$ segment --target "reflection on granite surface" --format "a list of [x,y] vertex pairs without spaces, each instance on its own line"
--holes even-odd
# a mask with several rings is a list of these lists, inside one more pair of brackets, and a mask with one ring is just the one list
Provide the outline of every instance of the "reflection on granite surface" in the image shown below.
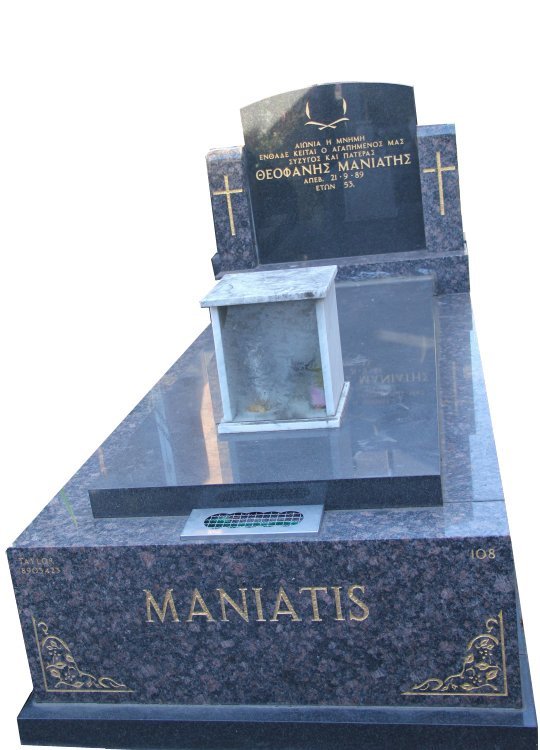
[[473,328],[472,317],[469,300],[465,295],[448,295],[438,299],[437,303],[440,332],[439,369],[440,381],[441,451],[443,463],[443,482],[445,502],[462,502],[468,499],[475,501],[504,499],[491,424],[480,358]]
[[[126,482],[168,485],[172,480],[190,484],[232,482],[237,474],[250,469],[254,480],[276,467],[273,462],[268,468],[268,437],[254,439],[245,447],[245,436],[216,437],[212,385],[203,375],[212,359],[211,332],[206,330],[49,504],[15,543],[20,546],[58,546],[152,544],[186,544],[178,538],[184,518],[93,519],[88,496],[89,488],[126,486]],[[443,495],[443,507],[409,510],[367,510],[326,512],[319,538],[340,539],[418,536],[465,536],[481,528],[484,534],[505,535],[507,531],[502,492],[481,369],[472,322],[469,296],[462,294],[435,298],[438,343]],[[323,449],[310,434],[300,440],[290,432],[282,442],[283,452],[296,463],[305,447],[321,471],[342,472],[369,471],[371,467],[398,466],[404,454],[416,455],[400,436],[401,423],[397,420],[395,435],[370,420],[370,411],[387,402],[389,415],[414,403],[414,395],[425,383],[412,381],[386,395],[383,373],[373,366],[373,381],[362,398],[365,418],[353,429],[334,430]],[[348,360],[348,337],[357,329],[361,341],[362,319],[346,315],[348,287],[339,288],[346,367],[357,376],[363,363]],[[425,366],[433,346],[423,332],[418,339],[400,337],[400,346],[414,354],[414,373],[421,357]],[[396,333],[388,326],[379,328],[383,340],[392,340]],[[422,434],[415,437],[421,461]],[[267,540],[263,535],[252,543],[258,544]],[[409,309],[404,307],[402,318],[406,319]],[[197,409],[185,408],[190,403],[196,403]],[[396,284],[396,294],[402,285]]]
[[[340,283],[337,293],[345,379],[351,384],[347,403],[339,430],[297,430],[263,435],[243,434],[218,438],[218,445],[229,447],[220,454],[221,469],[218,477],[200,481],[197,457],[222,416],[212,341],[207,340],[195,347],[206,367],[187,380],[183,369],[167,394],[171,452],[188,469],[176,472],[177,482],[167,482],[161,443],[152,420],[146,419],[114,455],[109,451],[107,478],[89,488],[95,517],[146,515],[183,515],[194,507],[272,503],[292,500],[314,502],[324,501],[327,510],[366,507],[397,507],[435,505],[442,502],[440,471],[432,278]],[[273,316],[273,307],[306,305],[312,317],[295,318],[288,346],[296,339],[295,353],[301,360],[312,357],[314,314],[307,300],[231,307],[222,326],[231,394],[250,394],[252,402],[258,397],[249,384],[257,381],[261,399],[270,397],[273,380],[280,381],[279,371],[267,361],[260,331],[268,328],[268,347],[283,346],[287,338],[282,325],[292,325],[291,318],[282,314],[280,324]],[[215,414],[206,413],[205,425],[201,425],[200,391],[209,381]],[[219,485],[227,475],[236,492],[225,495]],[[257,326],[256,345],[246,354],[252,324]],[[290,392],[282,409],[297,404],[292,416],[303,414]],[[228,333],[229,321],[240,336],[241,345]],[[288,411],[276,412],[278,418],[292,417]],[[240,312],[249,318],[241,324]],[[249,407],[239,399],[238,407]],[[183,412],[179,421],[174,414]],[[320,482],[328,485],[324,492]]]

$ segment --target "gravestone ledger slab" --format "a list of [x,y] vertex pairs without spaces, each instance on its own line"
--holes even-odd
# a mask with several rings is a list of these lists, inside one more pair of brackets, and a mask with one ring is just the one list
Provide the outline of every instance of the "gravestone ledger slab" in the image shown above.
[[[221,435],[217,427],[223,415],[212,332],[208,327],[14,542],[8,556],[34,690],[18,717],[21,740],[24,744],[125,748],[328,748],[477,748],[527,750],[537,747],[537,727],[506,512],[468,292],[451,281],[444,254],[429,268],[379,260],[378,273],[365,275],[367,266],[339,258],[335,287],[345,379],[351,386],[339,428]],[[310,89],[276,98],[303,116],[301,127],[336,131],[354,117],[370,117],[388,138],[387,120],[402,123],[408,153],[415,154],[412,89],[391,86],[372,100],[370,84],[334,84],[315,97]],[[424,143],[425,168],[417,160],[408,186],[380,186],[389,235],[400,232],[397,206],[404,199],[411,235],[420,237],[416,200],[441,182],[436,170],[451,161],[454,134],[437,126],[430,145]],[[214,521],[244,507],[237,519],[264,508],[268,516],[298,518],[314,505],[325,507],[320,524],[309,533],[242,529],[224,535]],[[441,193],[423,230],[431,242],[443,242],[447,259],[458,234],[459,196],[454,186],[444,194],[453,225],[441,230]],[[285,138],[291,123],[273,107],[254,105],[242,114],[253,142],[270,127]],[[241,216],[249,217],[249,200],[261,201],[241,239],[271,235],[273,196],[252,195],[247,182]],[[207,536],[181,536],[194,508]],[[288,280],[300,261],[288,260],[273,267]],[[250,264],[244,256],[244,274],[258,274],[265,263]],[[266,250],[283,253],[279,232]]]

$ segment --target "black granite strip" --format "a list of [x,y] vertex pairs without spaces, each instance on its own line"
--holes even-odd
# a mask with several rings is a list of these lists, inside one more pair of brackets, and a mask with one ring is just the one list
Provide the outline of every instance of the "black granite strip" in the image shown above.
[[465,725],[373,724],[292,721],[288,722],[210,721],[136,719],[126,720],[103,717],[92,717],[35,719],[31,704],[27,704],[19,719],[19,730],[22,743],[33,745],[61,745],[91,747],[139,748],[162,748],[222,750],[245,748],[262,750],[285,746],[288,750],[326,749],[337,744],[342,750],[354,749],[377,750],[388,747],[399,749],[460,750],[464,747],[485,748],[492,750],[532,750],[536,748],[536,730],[531,727]]
[[326,510],[343,510],[363,508],[389,508],[422,507],[442,505],[441,476],[404,476],[330,480],[236,484],[92,489],[89,493],[94,518],[138,517],[187,515],[195,508],[249,506],[292,502],[296,504],[324,503]]

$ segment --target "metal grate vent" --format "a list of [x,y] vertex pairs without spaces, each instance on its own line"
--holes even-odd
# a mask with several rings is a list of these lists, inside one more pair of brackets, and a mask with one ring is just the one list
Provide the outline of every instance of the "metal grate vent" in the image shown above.
[[238,536],[282,534],[303,534],[317,533],[320,526],[324,508],[322,504],[314,505],[290,503],[286,505],[219,507],[193,509],[181,532],[182,537]]
[[302,513],[294,510],[286,510],[284,511],[271,511],[263,512],[259,511],[224,513],[218,513],[208,516],[204,521],[204,525],[210,529],[220,529],[229,528],[233,529],[244,528],[267,527],[283,527],[294,526],[301,522],[304,517]]

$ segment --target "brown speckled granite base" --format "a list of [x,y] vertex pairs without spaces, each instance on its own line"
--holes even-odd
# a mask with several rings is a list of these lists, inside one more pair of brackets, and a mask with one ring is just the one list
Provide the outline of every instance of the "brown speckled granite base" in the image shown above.
[[[154,547],[32,550],[33,565],[26,550],[12,551],[10,558],[37,701],[105,701],[143,703],[440,706],[518,707],[521,701],[512,559],[508,537],[346,541],[347,528],[344,524],[340,541],[194,544]],[[226,600],[222,611],[219,589],[226,591],[241,608],[241,614]],[[58,646],[57,670],[47,667],[54,659],[54,637],[68,645]],[[492,550],[493,559],[476,557],[478,549]],[[169,589],[175,606],[162,609]],[[150,591],[165,622],[149,600],[146,591]],[[306,587],[323,587],[320,592],[299,591]],[[48,575],[36,558],[47,561]]]

